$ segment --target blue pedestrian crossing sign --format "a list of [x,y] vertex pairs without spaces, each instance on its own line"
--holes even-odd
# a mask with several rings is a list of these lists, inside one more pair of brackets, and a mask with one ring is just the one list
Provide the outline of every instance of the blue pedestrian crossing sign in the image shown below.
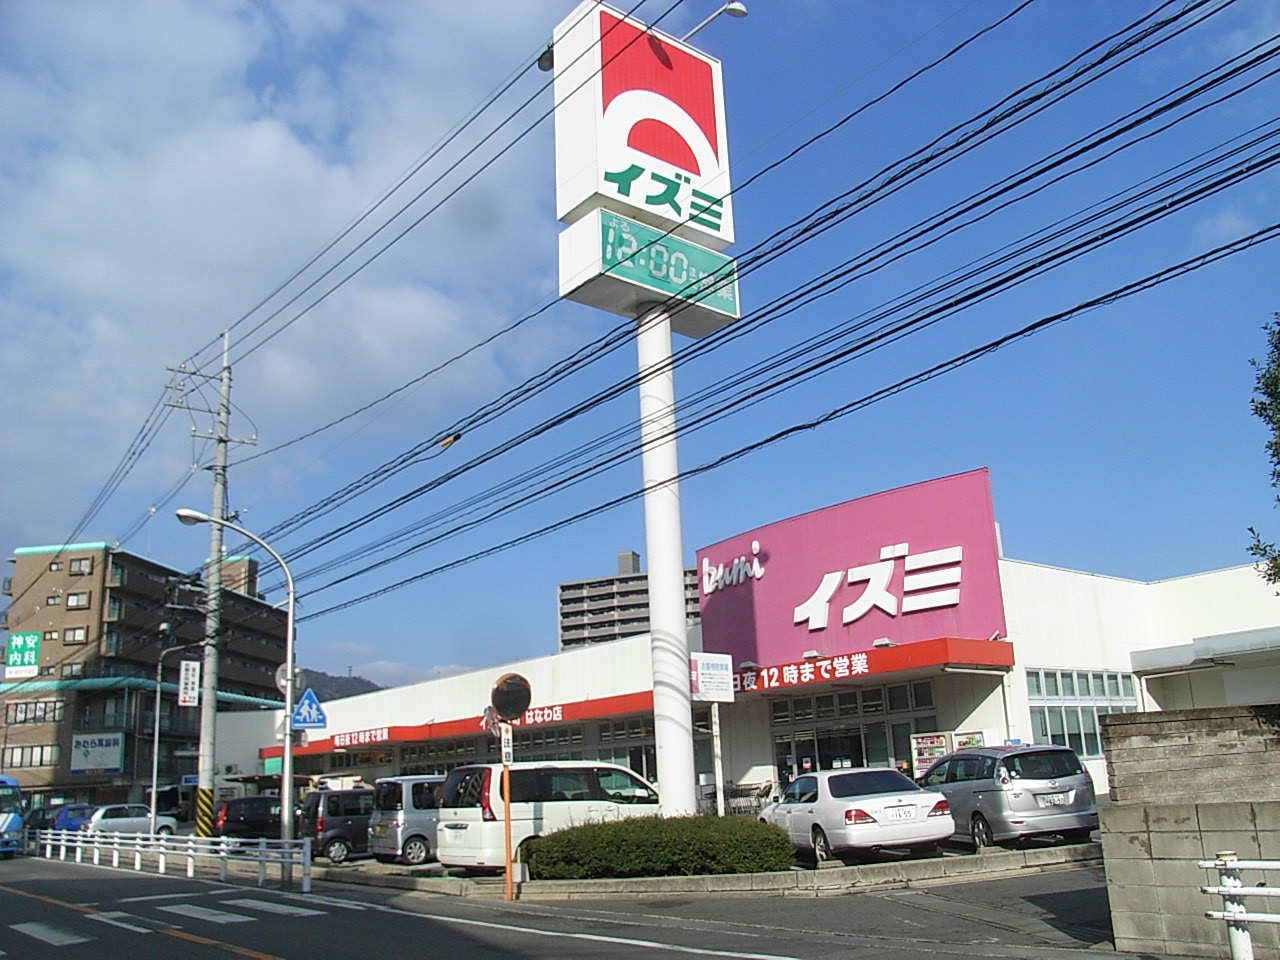
[[316,696],[311,688],[307,688],[296,705],[291,720],[291,728],[296,729],[324,729],[327,724],[327,718]]

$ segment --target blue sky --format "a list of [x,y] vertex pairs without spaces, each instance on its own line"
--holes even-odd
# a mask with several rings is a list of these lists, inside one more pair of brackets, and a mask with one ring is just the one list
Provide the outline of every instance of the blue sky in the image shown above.
[[[232,434],[258,443],[233,447],[229,501],[247,527],[262,533],[433,436],[614,327],[619,318],[561,302],[431,377],[424,372],[556,299],[553,150],[548,75],[524,69],[575,5],[566,1],[449,3],[7,3],[0,11],[0,371],[8,385],[0,547],[58,543],[77,526],[184,360],[213,373],[218,333],[235,324]],[[1247,526],[1278,536],[1262,425],[1249,415],[1253,358],[1266,349],[1261,327],[1280,306],[1280,246],[1274,240],[1047,329],[950,373],[682,484],[685,560],[699,547],[774,520],[902,484],[987,465],[1006,556],[1145,581],[1247,563]],[[738,185],[1020,5],[1013,2],[751,2],[747,19],[718,18],[695,42],[723,62],[733,180]],[[644,550],[642,508],[637,501],[300,626],[300,663],[393,684],[554,652],[556,584],[612,572],[618,550]],[[634,390],[454,478],[345,538],[333,529],[480,457],[522,431],[634,373],[634,343],[630,342],[334,512],[272,542],[290,558],[307,616],[489,548],[636,489],[641,471],[636,459],[341,585],[320,587],[355,568],[315,569],[348,553],[368,556],[373,539],[434,517],[467,517],[467,500],[614,429],[635,430]],[[1272,168],[887,346],[681,437],[680,466],[694,468],[1026,325],[1277,222],[1280,178]],[[1040,0],[735,194],[737,256],[1158,6],[1154,4]],[[813,241],[742,276],[741,300],[749,315],[779,295],[1280,33],[1280,2],[1212,2],[1202,23],[957,159],[882,197]],[[886,303],[1274,119],[1280,80],[1272,78],[679,367],[676,391],[683,410],[730,374]],[[163,498],[194,464],[207,464],[209,417],[181,411],[160,424],[118,488],[75,538],[110,541],[184,569],[202,562],[208,539],[171,519],[176,506],[210,507],[209,474],[199,469],[172,501]],[[341,269],[270,321],[269,314],[422,190],[392,233],[421,222],[313,309],[302,311]],[[707,0],[645,0],[637,14],[679,36],[717,7]],[[338,427],[274,450],[418,378],[422,381]],[[328,254],[323,249],[429,155],[430,160]],[[512,77],[512,87],[439,153],[431,151]],[[264,309],[254,308],[320,252],[320,260]],[[529,105],[468,158],[467,151],[528,100]],[[347,271],[389,240],[384,234],[348,261]]]

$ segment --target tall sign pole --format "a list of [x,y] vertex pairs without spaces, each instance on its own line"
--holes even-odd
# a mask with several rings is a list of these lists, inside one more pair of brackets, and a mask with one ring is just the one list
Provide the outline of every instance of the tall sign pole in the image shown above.
[[589,0],[576,8],[555,30],[550,54],[555,68],[557,216],[569,226],[560,235],[560,293],[564,297],[636,319],[657,774],[663,816],[691,815],[697,808],[690,691],[671,341],[672,332],[695,338],[708,335],[739,317],[735,264],[719,252],[734,240],[720,62],[610,7]]
[[505,900],[514,901],[514,886],[512,848],[510,767],[513,761],[513,742],[511,722],[522,716],[528,708],[531,701],[531,688],[527,679],[518,674],[509,673],[503,675],[496,680],[491,692],[490,710],[486,710],[486,716],[491,730],[496,725],[501,747],[502,773],[502,788],[505,848]]

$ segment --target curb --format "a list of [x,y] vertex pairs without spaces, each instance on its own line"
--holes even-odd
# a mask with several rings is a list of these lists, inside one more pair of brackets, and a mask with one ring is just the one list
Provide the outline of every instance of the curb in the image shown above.
[[[1048,848],[986,852],[982,854],[819,869],[804,868],[772,873],[589,880],[540,880],[515,883],[515,899],[530,901],[554,901],[706,895],[723,896],[788,896],[807,897],[840,896],[869,890],[948,883],[962,877],[985,878],[1051,870],[1074,865],[1102,862],[1102,844],[1092,842]],[[504,900],[505,886],[502,877],[481,878],[414,875],[409,867],[390,874],[361,870],[355,865],[344,868],[312,866],[312,880],[492,900]]]

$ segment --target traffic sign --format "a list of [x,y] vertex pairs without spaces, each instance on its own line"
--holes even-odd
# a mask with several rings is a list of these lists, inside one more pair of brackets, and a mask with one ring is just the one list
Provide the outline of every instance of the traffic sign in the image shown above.
[[292,729],[324,729],[327,725],[327,718],[316,696],[311,688],[307,688],[295,707],[291,720]]

